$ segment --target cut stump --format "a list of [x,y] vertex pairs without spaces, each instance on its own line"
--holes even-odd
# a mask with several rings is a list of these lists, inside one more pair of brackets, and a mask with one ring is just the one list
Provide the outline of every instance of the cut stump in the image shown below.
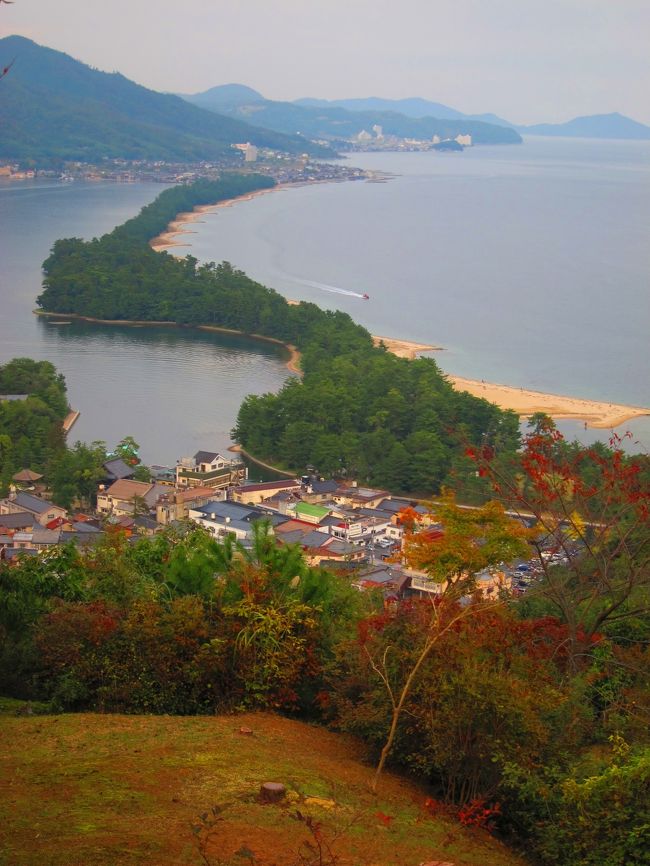
[[287,790],[283,784],[275,782],[266,782],[261,785],[260,790],[260,801],[263,803],[277,803],[284,799]]

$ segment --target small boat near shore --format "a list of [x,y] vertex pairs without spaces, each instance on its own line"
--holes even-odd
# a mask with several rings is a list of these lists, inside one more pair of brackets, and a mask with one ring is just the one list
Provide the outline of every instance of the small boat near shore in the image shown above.
[[369,294],[365,293],[364,293],[360,296],[365,300],[369,300]]

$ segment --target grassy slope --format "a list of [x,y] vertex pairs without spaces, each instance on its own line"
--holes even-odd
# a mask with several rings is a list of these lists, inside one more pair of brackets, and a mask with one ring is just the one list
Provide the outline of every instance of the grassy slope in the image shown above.
[[[165,717],[78,715],[17,717],[8,701],[3,703],[8,712],[0,720],[0,777],[4,794],[0,800],[0,864],[55,866],[132,866],[180,866],[207,863],[217,866],[299,866],[299,848],[309,835],[294,816],[296,808],[322,822],[326,839],[333,840],[336,859],[322,862],[344,866],[401,866],[437,860],[456,866],[522,866],[522,861],[480,831],[466,831],[457,824],[428,816],[423,809],[425,793],[407,781],[387,774],[376,797],[367,790],[372,768],[359,762],[359,743],[316,727],[266,714],[220,717]],[[261,806],[255,799],[262,781],[282,781],[290,790],[293,802],[283,806]],[[309,796],[335,800],[334,809],[304,802]],[[206,829],[199,816],[208,812],[211,826]],[[240,733],[241,725],[253,728],[253,736]],[[388,826],[378,813],[392,817]],[[216,806],[217,821],[210,811]]]

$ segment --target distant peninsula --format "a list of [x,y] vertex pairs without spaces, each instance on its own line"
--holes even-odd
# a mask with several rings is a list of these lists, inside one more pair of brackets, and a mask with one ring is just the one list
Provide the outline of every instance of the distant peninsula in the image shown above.
[[526,126],[518,126],[517,128],[522,134],[564,137],[576,137],[608,139],[650,140],[650,127],[617,113],[611,113],[588,116],[578,117],[564,123],[552,124],[548,123]]

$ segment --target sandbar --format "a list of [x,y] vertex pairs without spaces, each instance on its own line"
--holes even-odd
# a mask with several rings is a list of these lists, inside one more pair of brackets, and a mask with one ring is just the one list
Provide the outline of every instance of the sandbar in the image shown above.
[[[570,419],[583,421],[588,428],[612,429],[637,417],[650,416],[650,408],[625,405],[541,392],[528,389],[466,378],[449,374],[444,375],[457,391],[465,391],[475,396],[485,399],[502,409],[515,411],[522,418],[541,412],[556,420]],[[405,340],[374,336],[375,345],[384,344],[387,350],[400,357],[412,360],[423,352],[437,350],[442,347],[421,344]]]
[[216,213],[220,209],[232,206],[237,203],[251,200],[260,196],[292,186],[291,184],[278,184],[273,187],[257,190],[212,204],[196,206],[191,212],[182,212],[177,214],[163,232],[149,242],[150,247],[155,251],[160,252],[175,247],[190,245],[181,243],[175,239],[181,235],[196,233],[186,228],[188,224],[199,221],[203,215]]
[[504,409],[511,409],[524,418],[541,411],[556,420],[571,419],[583,421],[586,427],[609,429],[616,427],[634,418],[650,415],[650,408],[629,406],[541,392],[450,375],[446,376],[455,388],[486,399]]
[[441,351],[442,347],[423,344],[381,336],[377,336],[373,335],[372,339],[376,346],[383,344],[387,350],[399,357],[413,360],[419,355],[424,352],[431,351]]

